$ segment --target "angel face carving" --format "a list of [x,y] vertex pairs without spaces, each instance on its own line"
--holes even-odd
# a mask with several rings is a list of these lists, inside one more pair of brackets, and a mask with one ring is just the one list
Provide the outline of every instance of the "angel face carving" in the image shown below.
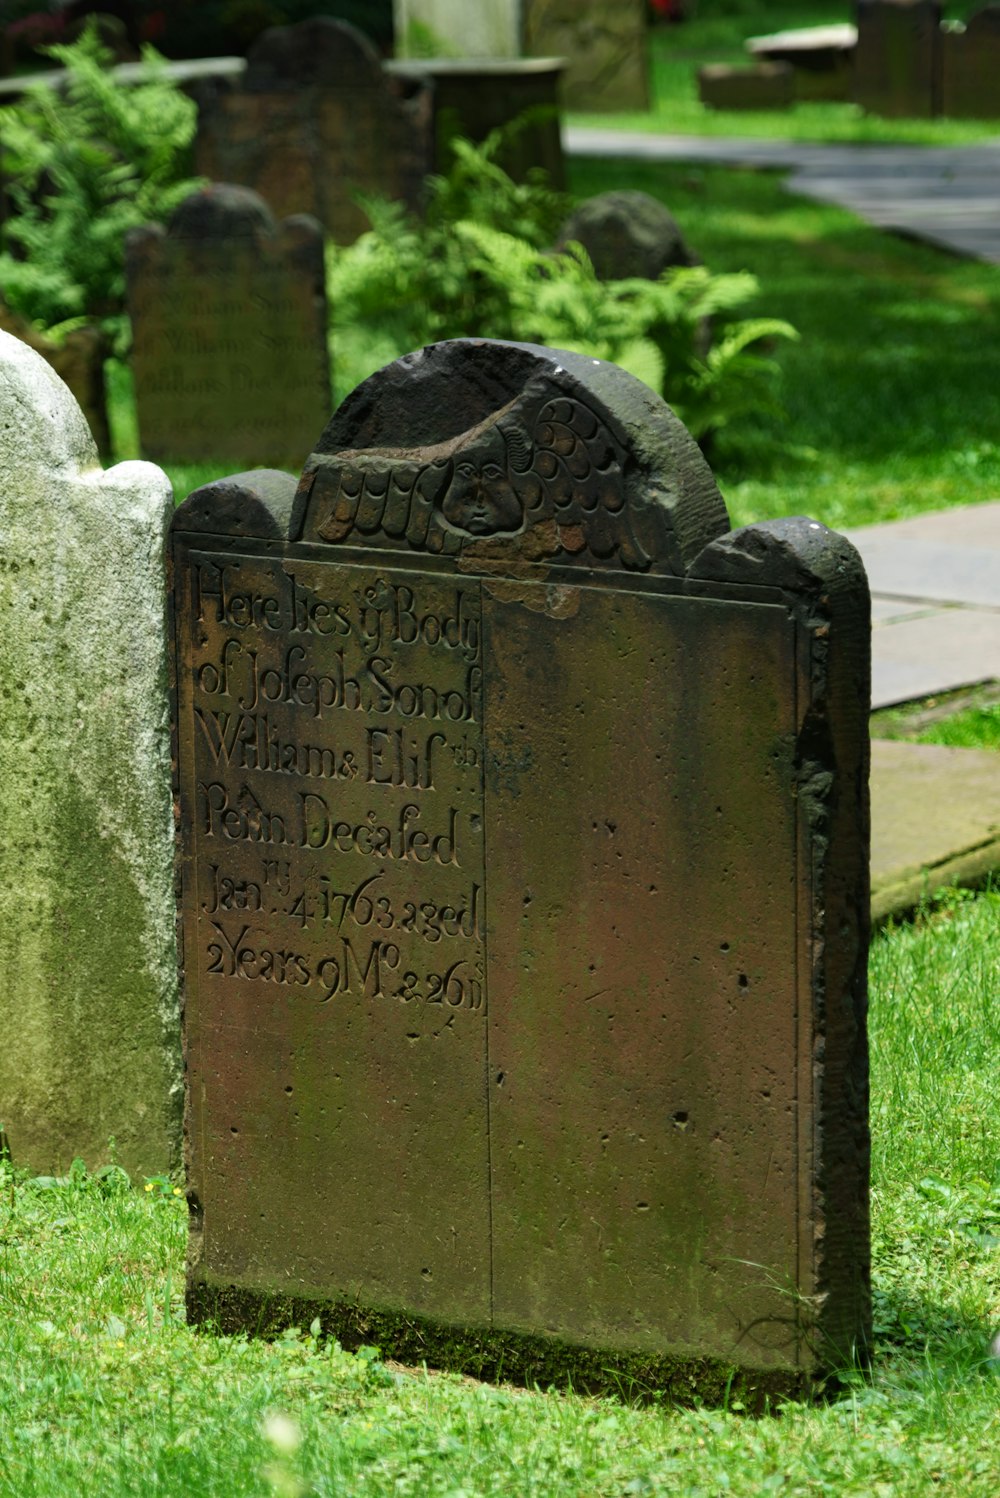
[[523,523],[524,506],[513,485],[507,441],[501,429],[495,427],[478,441],[454,455],[453,475],[441,502],[441,510],[449,526],[477,537],[516,532]]

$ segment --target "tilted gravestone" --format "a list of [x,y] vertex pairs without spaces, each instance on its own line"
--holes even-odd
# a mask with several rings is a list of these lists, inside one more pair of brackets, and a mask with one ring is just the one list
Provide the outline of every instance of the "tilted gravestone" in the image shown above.
[[276,225],[264,200],[245,188],[219,183],[187,197],[165,227],[150,225],[129,233],[126,249],[128,301],[133,331],[132,356],[141,444],[144,455],[163,461],[301,464],[329,410],[330,394],[323,237],[319,223],[303,214]]
[[176,962],[166,645],[164,548],[173,499],[165,474],[147,463],[125,463],[103,473],[82,410],[43,358],[20,340],[0,331],[0,913],[0,987],[3,1021],[0,1055],[0,1113],[15,1163],[43,1172],[66,1169],[75,1155],[96,1166],[106,1161],[112,1135],[119,1160],[133,1173],[154,1173],[179,1163],[182,1089]]
[[76,328],[68,333],[62,342],[57,343],[9,308],[0,299],[0,330],[15,336],[39,353],[67,385],[80,405],[96,442],[101,460],[110,460],[111,449],[104,376],[104,363],[108,352],[107,341],[98,328],[91,326]]
[[940,112],[941,31],[942,6],[939,0],[856,0],[857,40],[854,67],[854,98],[866,111],[885,117],[930,117]]
[[322,17],[265,31],[248,51],[246,74],[238,86],[226,81],[206,86],[199,92],[199,121],[195,152],[197,171],[213,179],[243,184],[262,194],[278,217],[307,212],[315,216],[338,243],[351,243],[370,225],[354,196],[360,191],[400,200],[415,210],[421,205],[424,179],[433,163],[432,99],[428,90],[408,85],[384,72],[374,47],[362,33],[348,24]]
[[564,108],[589,111],[644,110],[649,107],[648,21],[645,0],[524,0],[522,11],[522,47],[526,56],[565,57],[567,65],[560,90]]
[[460,340],[405,357],[360,386],[330,422],[299,481],[268,471],[240,475],[194,492],[174,518],[177,732],[192,1221],[188,1305],[192,1319],[265,1330],[316,1315],[348,1345],[374,1341],[391,1356],[543,1381],[569,1372],[576,1388],[626,1375],[679,1394],[803,1389],[817,1370],[865,1346],[868,1322],[866,1041],[868,600],[863,569],[848,542],[801,518],[729,532],[722,499],[698,450],[662,400],[621,370],[593,359],[526,346]]

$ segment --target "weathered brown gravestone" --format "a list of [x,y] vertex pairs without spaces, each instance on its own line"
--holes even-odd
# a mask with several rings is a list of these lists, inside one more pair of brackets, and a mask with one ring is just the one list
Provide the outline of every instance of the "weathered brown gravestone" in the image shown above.
[[400,200],[419,208],[424,179],[433,162],[432,100],[428,89],[385,74],[371,42],[358,30],[348,24],[321,17],[290,26],[272,28],[262,34],[248,52],[246,73],[240,86],[226,80],[206,86],[199,95],[199,122],[196,150],[196,170],[214,179],[241,183],[261,193],[279,216],[305,212],[315,215],[338,243],[352,243],[369,225],[354,196],[359,190]]
[[174,212],[167,227],[151,225],[129,233],[126,250],[128,301],[133,331],[133,365],[141,443],[146,457],[173,461],[301,462],[329,409],[330,389],[322,228],[303,214],[276,224],[264,200],[247,189],[219,183],[188,197]]
[[994,119],[1000,118],[1000,4],[990,4],[974,14],[962,29],[942,32],[942,113],[951,117]]
[[649,107],[648,21],[645,0],[524,0],[522,11],[522,45],[525,56],[565,57],[567,65],[561,86],[562,102],[567,109],[596,111],[644,110]]
[[857,103],[873,114],[889,117],[930,117],[940,112],[941,33],[941,0],[856,0],[856,16],[858,32],[854,70],[854,96]]
[[247,473],[194,492],[174,519],[176,680],[192,1231],[188,1301],[192,1319],[264,1329],[316,1315],[347,1344],[503,1376],[600,1384],[621,1373],[676,1393],[803,1388],[818,1370],[864,1347],[868,1323],[866,1043],[868,602],[864,570],[847,541],[801,518],[733,531],[702,455],[663,402],[627,374],[598,360],[524,346],[462,340],[407,356],[362,385],[331,420],[299,482],[272,472]]

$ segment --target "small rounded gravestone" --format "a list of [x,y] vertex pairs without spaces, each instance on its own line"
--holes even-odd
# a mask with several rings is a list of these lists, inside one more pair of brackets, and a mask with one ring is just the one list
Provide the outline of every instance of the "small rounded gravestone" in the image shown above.
[[696,265],[699,259],[690,251],[676,222],[666,207],[648,194],[634,190],[620,190],[598,195],[582,202],[563,224],[558,237],[557,248],[562,249],[570,242],[579,242],[590,257],[599,280],[639,277],[656,280],[667,267]]

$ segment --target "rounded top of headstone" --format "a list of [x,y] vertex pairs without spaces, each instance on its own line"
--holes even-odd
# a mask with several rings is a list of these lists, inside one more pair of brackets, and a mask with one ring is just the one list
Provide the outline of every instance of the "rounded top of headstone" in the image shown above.
[[27,465],[42,470],[100,467],[95,441],[84,414],[73,395],[40,354],[13,335],[0,331],[0,472],[15,474]]
[[560,228],[557,247],[561,249],[570,241],[579,242],[586,251],[599,278],[605,280],[639,277],[656,280],[667,267],[694,265],[698,260],[690,251],[676,222],[664,205],[646,193],[636,190],[617,190],[598,195],[582,202]]
[[260,195],[246,187],[225,183],[212,183],[190,195],[181,202],[170,217],[167,227],[168,237],[184,239],[218,239],[251,238],[262,233],[269,234],[275,232],[275,220],[267,204]]
[[364,33],[348,23],[320,16],[292,25],[269,28],[261,34],[248,52],[244,88],[253,92],[282,91],[319,85],[342,88],[367,87],[381,80],[382,71],[378,53]]
[[307,541],[438,553],[455,558],[460,570],[517,573],[527,565],[593,566],[679,575],[708,542],[729,529],[725,506],[701,452],[674,413],[650,388],[615,365],[582,355],[529,345],[470,339],[434,344],[390,364],[355,389],[331,419],[304,471],[290,535]]

